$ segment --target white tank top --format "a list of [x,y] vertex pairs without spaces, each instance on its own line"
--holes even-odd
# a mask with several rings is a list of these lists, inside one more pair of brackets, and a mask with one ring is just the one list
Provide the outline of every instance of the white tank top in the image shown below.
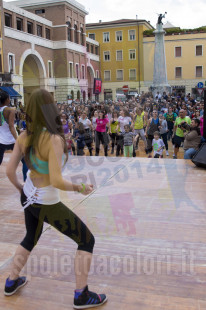
[[3,115],[3,113],[4,109],[8,106],[2,106],[4,107],[0,107],[0,144],[8,145],[10,144],[14,144],[15,142],[15,140],[9,128],[9,124],[6,121]]

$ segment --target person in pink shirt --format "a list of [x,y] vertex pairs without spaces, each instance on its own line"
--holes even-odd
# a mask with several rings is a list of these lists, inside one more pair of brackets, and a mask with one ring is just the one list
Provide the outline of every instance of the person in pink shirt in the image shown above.
[[200,117],[200,129],[201,135],[203,138],[203,125],[204,119],[203,121],[203,117],[204,116]]
[[106,116],[104,111],[100,111],[97,119],[96,120],[96,125],[97,123],[95,137],[96,148],[96,152],[95,156],[99,156],[100,145],[100,141],[103,144],[104,148],[104,153],[106,157],[108,154],[108,142],[109,142],[107,133],[106,129],[107,125],[109,122],[108,118]]

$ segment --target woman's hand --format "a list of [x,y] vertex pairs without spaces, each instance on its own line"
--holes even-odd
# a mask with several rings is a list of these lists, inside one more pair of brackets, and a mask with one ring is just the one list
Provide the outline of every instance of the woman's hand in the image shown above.
[[86,196],[87,195],[88,195],[94,190],[94,186],[91,184],[84,184],[82,183],[79,187],[79,193],[80,193]]

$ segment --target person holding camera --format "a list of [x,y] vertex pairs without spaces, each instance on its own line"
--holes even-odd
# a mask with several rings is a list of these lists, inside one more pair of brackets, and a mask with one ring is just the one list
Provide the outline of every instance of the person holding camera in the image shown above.
[[177,117],[175,121],[173,135],[174,153],[173,158],[176,159],[177,159],[177,155],[180,147],[181,145],[184,141],[184,134],[183,129],[187,124],[189,125],[191,124],[191,120],[190,118],[186,116],[186,114],[185,110],[181,109],[179,112],[179,117]]
[[[184,151],[185,151],[184,155],[184,159],[192,159],[195,154],[199,148],[199,146],[201,142],[201,134],[199,126],[200,126],[200,120],[198,119],[193,119],[191,122],[191,126],[187,125],[185,127],[187,128],[183,128],[185,140],[184,141]],[[189,132],[185,131],[188,130],[189,130]]]

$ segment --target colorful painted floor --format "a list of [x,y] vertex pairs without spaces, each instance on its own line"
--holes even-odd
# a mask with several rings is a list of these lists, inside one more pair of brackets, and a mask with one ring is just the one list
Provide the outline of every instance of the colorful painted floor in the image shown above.
[[[87,224],[95,236],[96,240],[93,262],[89,279],[90,290],[107,293],[109,301],[100,309],[109,310],[206,310],[206,171],[196,168],[190,163],[183,160],[138,158],[71,157],[64,173],[66,178],[75,182],[89,182],[95,185],[95,192],[87,198],[79,194],[61,193],[62,201],[77,213]],[[0,309],[19,310],[29,309],[60,310],[72,309],[73,293],[75,286],[73,263],[76,246],[72,241],[61,235],[51,227],[45,226],[45,230],[38,244],[32,253],[29,262],[21,274],[27,274],[30,282],[13,297],[4,297],[3,292],[5,279],[9,273],[9,266],[17,246],[25,235],[24,216],[21,208],[18,194],[5,176],[5,167],[10,155],[6,154],[3,164],[0,169]],[[17,174],[22,178],[20,166]]]

